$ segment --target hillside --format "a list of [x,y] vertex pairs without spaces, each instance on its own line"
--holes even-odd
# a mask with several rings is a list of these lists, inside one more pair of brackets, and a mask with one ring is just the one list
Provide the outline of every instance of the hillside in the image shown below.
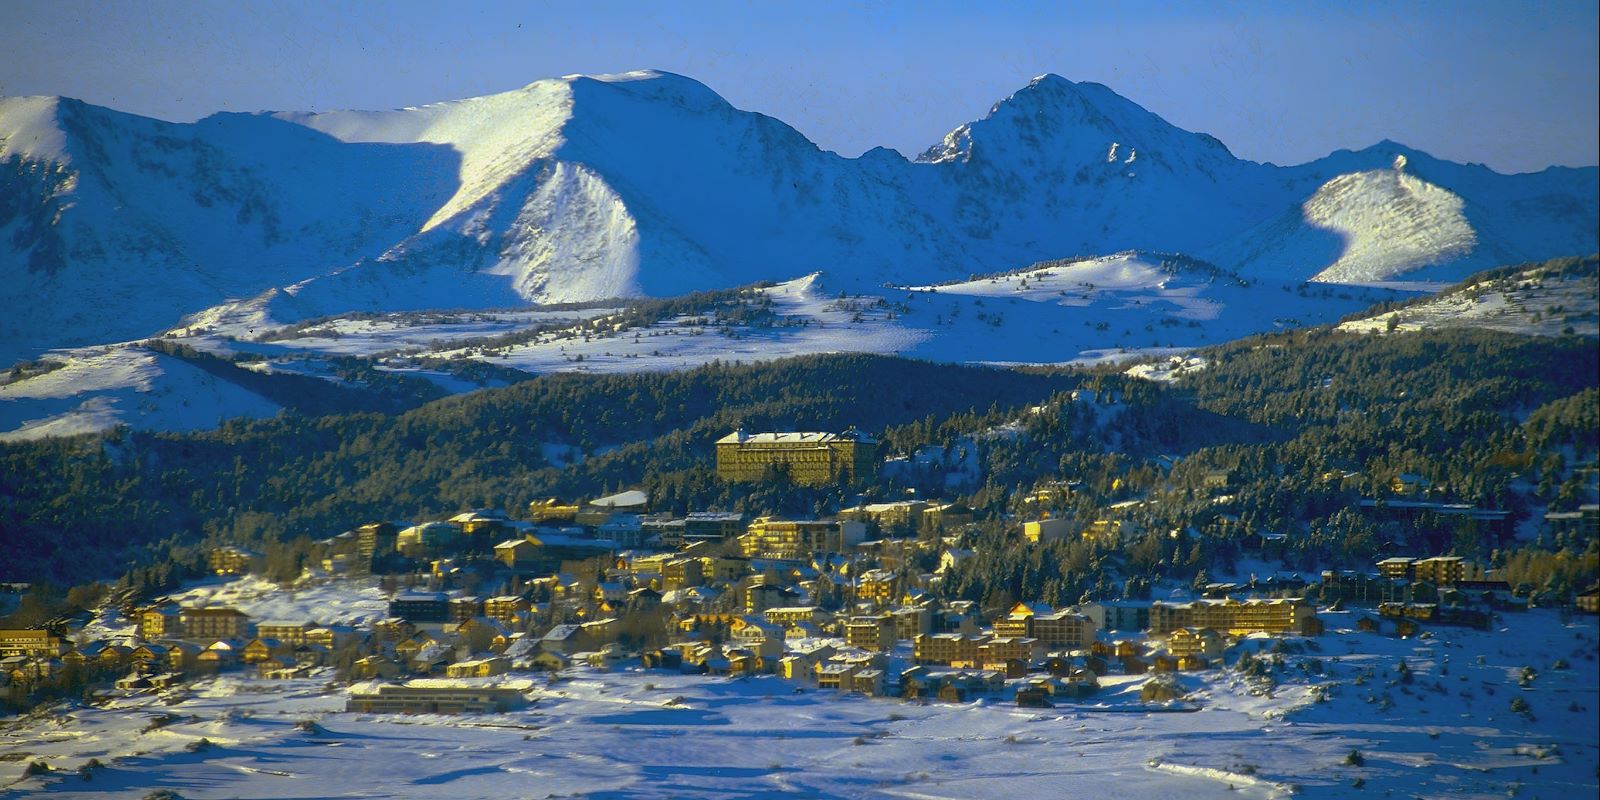
[[1503,268],[1474,275],[1446,291],[1403,304],[1396,308],[1342,322],[1337,328],[1348,331],[1401,332],[1472,327],[1541,336],[1574,335],[1600,337],[1600,311],[1595,304],[1600,295],[1600,258],[1592,256]]
[[192,124],[164,123],[60,98],[0,99],[0,302],[13,312],[0,321],[0,359],[33,358],[49,348],[103,344],[155,335],[191,316],[201,324],[251,330],[346,312],[498,307],[627,296],[665,296],[803,276],[822,268],[842,290],[937,283],[1050,259],[1136,250],[1193,254],[1250,278],[1374,283],[1398,278],[1457,279],[1476,268],[1596,250],[1597,170],[1590,168],[1501,176],[1480,166],[1452,164],[1390,142],[1289,168],[1242,161],[1212,137],[1179,129],[1103,86],[1044,76],[997,104],[986,118],[960,127],[915,162],[880,148],[853,160],[825,152],[779,120],[736,109],[691,78],[650,71],[544,80],[501,94],[396,111],[217,115]]
[[[476,507],[520,508],[535,498],[592,496],[639,484],[652,490],[660,509],[735,508],[764,513],[806,513],[840,505],[845,491],[722,484],[709,472],[712,440],[741,425],[754,430],[841,430],[850,425],[882,433],[889,455],[927,454],[968,438],[979,455],[973,501],[1001,512],[1011,492],[1067,474],[1096,487],[1073,502],[1118,502],[1164,478],[1157,464],[1184,457],[1172,479],[1224,466],[1250,481],[1240,500],[1261,525],[1305,525],[1304,513],[1327,514],[1351,502],[1317,477],[1333,467],[1361,469],[1374,486],[1398,471],[1426,474],[1461,500],[1525,509],[1533,480],[1542,499],[1588,490],[1561,470],[1594,452],[1593,433],[1571,420],[1592,419],[1596,350],[1582,337],[1537,338],[1482,331],[1444,331],[1389,338],[1333,333],[1324,328],[1222,345],[1199,352],[1210,365],[1164,385],[1109,371],[1033,373],[858,355],[817,356],[753,365],[716,364],[685,372],[552,376],[436,401],[399,415],[372,413],[230,422],[215,431],[178,434],[123,432],[101,437],[0,444],[0,524],[18,536],[4,577],[111,572],[208,535],[246,542],[328,536],[371,518],[424,518]],[[911,474],[866,489],[878,493],[919,486],[936,495],[950,490],[943,475]],[[1188,515],[1211,505],[1164,505],[1159,530],[1191,524]],[[1564,447],[1573,442],[1553,467],[1537,453]],[[1069,396],[1079,387],[1095,388],[1099,400]],[[1306,547],[1332,547],[1329,541],[1307,537]],[[1529,412],[1570,398],[1560,409]]]

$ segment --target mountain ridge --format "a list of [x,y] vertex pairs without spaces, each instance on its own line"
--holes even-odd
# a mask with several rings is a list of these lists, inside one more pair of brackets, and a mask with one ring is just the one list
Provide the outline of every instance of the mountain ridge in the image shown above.
[[823,268],[850,289],[933,282],[1075,254],[1143,250],[1190,253],[1250,276],[1373,283],[1412,275],[1445,280],[1494,264],[1594,251],[1598,169],[1557,167],[1514,175],[1437,159],[1389,140],[1287,168],[1238,158],[1217,138],[1180,128],[1102,85],[1042,75],[913,160],[879,148],[852,159],[821,148],[780,119],[736,108],[693,77],[649,70],[540,80],[508,92],[389,111],[217,113],[193,123],[167,123],[62,98],[0,98],[0,183],[14,199],[0,202],[0,300],[22,312],[0,326],[0,356],[26,357],[47,349],[145,337],[201,313],[285,322],[349,311],[497,306],[687,292],[796,277]]

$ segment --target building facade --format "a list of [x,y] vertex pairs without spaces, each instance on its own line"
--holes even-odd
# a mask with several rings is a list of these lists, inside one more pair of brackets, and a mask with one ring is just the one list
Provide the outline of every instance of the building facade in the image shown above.
[[716,446],[718,478],[732,482],[760,481],[770,468],[786,469],[792,482],[805,485],[826,485],[839,480],[850,481],[874,478],[877,473],[877,444],[874,438],[851,429],[839,434],[808,432],[747,433],[741,429],[718,440]]

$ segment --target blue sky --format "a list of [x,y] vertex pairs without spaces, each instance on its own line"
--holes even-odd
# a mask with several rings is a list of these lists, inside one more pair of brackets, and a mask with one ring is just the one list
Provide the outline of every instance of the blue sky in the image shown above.
[[437,3],[90,3],[70,1],[0,0],[0,94],[60,94],[163,119],[190,120],[218,111],[390,108],[503,91],[549,76],[659,68],[697,77],[737,106],[782,118],[824,147],[850,156],[882,144],[912,156],[1041,73],[1101,82],[1182,127],[1214,134],[1242,157],[1291,164],[1390,138],[1452,160],[1482,162],[1503,172],[1597,163],[1600,85],[1596,2],[1203,3],[1199,2],[981,3],[570,2],[558,4],[468,3],[450,11]]

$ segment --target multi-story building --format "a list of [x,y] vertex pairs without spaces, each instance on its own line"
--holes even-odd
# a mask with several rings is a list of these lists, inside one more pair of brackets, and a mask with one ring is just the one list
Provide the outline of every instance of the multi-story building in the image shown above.
[[923,521],[923,513],[928,507],[927,503],[919,501],[900,501],[900,502],[869,504],[839,510],[838,518],[874,523],[886,535],[904,536],[916,533]]
[[389,604],[389,616],[401,618],[411,622],[446,622],[450,620],[450,605],[448,595],[436,592],[406,592],[393,597]]
[[62,638],[52,631],[44,629],[9,629],[0,631],[0,658],[15,656],[36,656],[53,657],[61,655],[67,649]]
[[528,600],[520,596],[513,595],[490,597],[484,601],[484,615],[509,627],[515,627],[523,616],[530,611],[531,605]]
[[434,521],[414,526],[398,531],[396,537],[396,548],[407,557],[418,558],[436,555],[459,544],[461,540],[460,529],[446,522]]
[[236,575],[248,573],[253,562],[259,556],[252,552],[235,546],[226,546],[213,549],[207,555],[207,566],[215,575]]
[[219,607],[185,608],[181,610],[181,618],[185,638],[193,640],[220,640],[249,638],[249,617],[236,609]]
[[760,516],[750,524],[746,533],[739,540],[742,552],[748,557],[779,559],[798,559],[818,553],[840,553],[864,540],[866,526],[857,520],[783,520]]
[[175,603],[164,602],[146,608],[139,612],[138,623],[138,631],[140,638],[147,640],[180,636],[182,632],[182,623],[181,610]]
[[1221,655],[1223,648],[1222,638],[1217,632],[1209,628],[1181,628],[1171,632],[1168,638],[1166,647],[1169,654],[1175,657],[1197,656],[1208,659]]
[[977,647],[976,659],[971,663],[953,662],[953,666],[979,666],[986,664],[1003,663],[1016,660],[1028,662],[1038,658],[1041,654],[1042,644],[1038,639],[1030,637],[1010,637],[994,636]]
[[682,558],[665,563],[662,569],[662,586],[665,591],[679,590],[702,585],[704,581],[704,572],[702,559],[697,558]]
[[874,478],[877,473],[877,443],[872,437],[851,429],[839,434],[810,432],[748,433],[741,429],[718,440],[716,444],[718,478],[732,482],[760,481],[770,468],[786,469],[792,482],[805,485],[824,485],[841,480],[850,481]]
[[896,638],[910,640],[919,635],[933,632],[934,622],[934,611],[926,605],[913,605],[895,608],[890,613],[896,627]]
[[385,684],[372,687],[352,687],[346,711],[369,713],[472,713],[477,712],[500,713],[527,705],[522,689],[514,687],[465,685],[449,681],[428,680],[424,679],[403,685]]
[[258,638],[275,640],[280,643],[293,646],[306,643],[306,632],[318,626],[314,622],[306,621],[265,620],[256,625],[256,634]]
[[386,522],[375,522],[362,525],[356,529],[357,549],[360,563],[370,566],[374,559],[382,558],[395,552],[398,532],[397,526]]
[[820,607],[813,605],[806,606],[793,606],[768,608],[763,611],[763,616],[768,623],[785,626],[797,623],[805,623],[818,624],[824,620],[826,613]]
[[965,663],[977,662],[979,648],[992,637],[985,635],[979,635],[952,633],[918,635],[913,641],[913,659],[918,664],[942,664],[947,665],[959,661]]
[[845,624],[846,641],[850,646],[872,651],[892,650],[895,643],[895,630],[891,617],[886,614],[850,617]]
[[1029,635],[1039,640],[1048,647],[1085,648],[1094,641],[1096,627],[1093,621],[1085,615],[1066,609],[1063,609],[1033,616]]
[[1428,582],[1438,586],[1450,586],[1465,580],[1466,565],[1464,559],[1458,556],[1437,556],[1416,561],[1412,566],[1412,573],[1415,580]]
[[932,505],[922,511],[921,530],[939,532],[957,528],[970,524],[974,521],[974,514],[972,509],[964,504],[953,503]]
[[704,511],[702,512],[690,512],[683,520],[682,538],[679,544],[684,544],[703,541],[716,542],[737,538],[745,529],[747,519],[743,513],[732,512]]
[[1409,580],[1412,576],[1412,566],[1417,560],[1413,558],[1403,557],[1394,557],[1381,560],[1377,564],[1380,576],[1394,580]]
[[1288,633],[1311,633],[1316,625],[1314,611],[1301,597],[1275,599],[1251,599],[1242,601],[1231,599],[1204,599],[1186,603],[1153,602],[1151,606],[1150,631],[1159,634],[1166,633],[1182,628],[1210,628],[1216,631],[1237,635],[1259,632]]
[[881,605],[893,602],[897,597],[900,582],[897,575],[889,570],[876,569],[863,572],[855,581],[856,600]]

